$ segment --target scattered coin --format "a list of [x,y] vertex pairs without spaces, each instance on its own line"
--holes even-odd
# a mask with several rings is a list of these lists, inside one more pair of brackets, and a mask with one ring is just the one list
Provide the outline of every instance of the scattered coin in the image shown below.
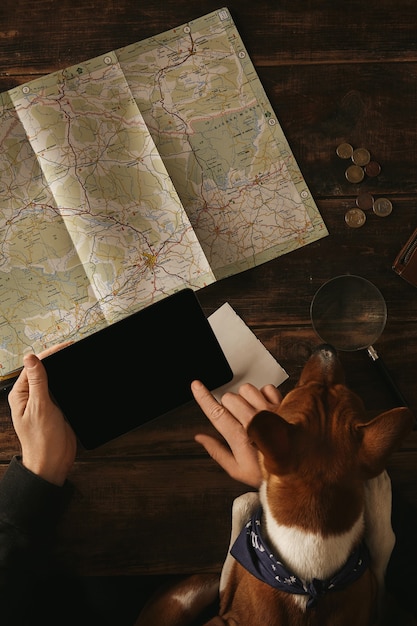
[[366,220],[366,214],[359,208],[352,208],[346,212],[345,216],[345,220],[348,226],[352,228],[357,228],[362,227]]
[[354,164],[360,166],[364,166],[368,164],[370,160],[370,153],[367,149],[363,148],[358,148],[353,151],[352,156],[353,157],[351,157]]
[[378,176],[381,170],[381,167],[379,163],[375,161],[371,161],[365,165],[365,172],[369,177],[373,177]]
[[[348,181],[352,183],[361,183],[366,175],[369,177],[374,177],[378,176],[381,170],[380,164],[376,161],[371,159],[371,153],[365,148],[358,148],[354,149],[352,145],[346,141],[337,146],[336,151],[337,155],[344,160],[350,158],[354,165],[350,165],[345,171],[345,176]],[[372,194],[366,191],[359,191],[356,200],[356,207],[348,210],[345,214],[345,220],[348,225],[353,228],[359,228],[365,223],[366,219],[365,211],[372,208],[374,213],[380,217],[387,217],[392,211],[392,203],[386,198],[379,198],[375,200]]]
[[374,199],[373,195],[369,192],[360,192],[357,197],[356,200],[356,204],[360,209],[364,210],[368,210],[373,208],[374,203]]
[[362,181],[364,177],[364,172],[363,168],[357,165],[351,165],[346,169],[345,174],[346,177],[349,182],[354,183],[358,183]]
[[347,143],[342,143],[337,147],[336,152],[339,157],[343,159],[348,159],[352,157],[353,152],[353,148],[351,144]]
[[373,209],[374,213],[379,216],[381,217],[385,217],[389,215],[392,211],[392,204],[390,200],[386,198],[379,198],[374,202]]

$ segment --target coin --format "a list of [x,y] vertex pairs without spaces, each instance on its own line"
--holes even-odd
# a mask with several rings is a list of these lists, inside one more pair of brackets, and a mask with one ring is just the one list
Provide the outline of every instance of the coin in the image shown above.
[[358,148],[353,151],[352,157],[351,157],[354,164],[360,166],[364,166],[369,163],[370,159],[370,154],[368,150],[364,148]]
[[356,200],[356,204],[359,208],[363,210],[367,210],[373,208],[374,200],[374,198],[370,192],[360,192],[357,197]]
[[364,169],[366,173],[369,177],[373,177],[378,176],[381,170],[381,167],[379,163],[375,161],[370,161],[370,162],[366,164]]
[[364,177],[364,171],[361,166],[355,165],[351,165],[346,169],[345,174],[346,177],[349,182],[354,183],[358,183],[362,181]]
[[337,147],[336,152],[339,157],[343,159],[347,159],[352,157],[353,152],[353,148],[351,144],[347,143],[342,143]]
[[352,208],[346,212],[345,216],[345,220],[348,226],[352,228],[357,228],[362,227],[366,220],[366,215],[361,209],[357,208]]
[[379,216],[381,217],[385,217],[389,215],[392,211],[392,204],[390,200],[386,198],[379,198],[374,202],[373,209],[374,213]]

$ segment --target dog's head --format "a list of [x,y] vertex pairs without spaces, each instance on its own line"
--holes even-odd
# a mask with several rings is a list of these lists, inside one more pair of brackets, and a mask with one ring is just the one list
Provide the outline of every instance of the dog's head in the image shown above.
[[259,449],[264,476],[270,486],[280,488],[295,497],[297,493],[304,493],[304,498],[320,492],[325,506],[327,493],[329,503],[337,492],[343,509],[344,493],[347,499],[354,490],[358,491],[364,480],[377,476],[385,467],[390,454],[396,449],[412,428],[413,416],[410,410],[404,407],[393,408],[368,421],[362,400],[345,385],[343,370],[335,350],[329,345],[319,347],[308,360],[294,389],[285,396],[276,413],[263,411],[254,418],[248,429],[249,436]]

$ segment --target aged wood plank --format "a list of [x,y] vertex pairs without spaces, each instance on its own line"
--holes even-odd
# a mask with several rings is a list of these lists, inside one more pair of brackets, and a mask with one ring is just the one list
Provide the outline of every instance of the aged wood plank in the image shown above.
[[[254,3],[249,0],[232,0],[227,3],[248,48],[257,65],[313,64],[347,62],[354,64],[376,61],[396,61],[417,60],[415,37],[416,16],[414,4],[408,0],[371,2],[366,3],[356,0],[346,3],[323,2],[319,4],[297,0],[285,0],[278,3],[263,1]],[[133,3],[129,0],[105,3],[94,0],[75,4],[70,0],[51,3],[47,0],[38,0],[29,11],[24,3],[3,0],[0,10],[1,37],[0,42],[0,64],[12,74],[20,75],[23,68],[33,73],[47,73],[178,26],[190,20],[217,9],[222,5],[213,0],[190,4],[167,0],[163,2]]]
[[[121,460],[99,459],[94,462],[78,462],[70,476],[76,491],[64,518],[60,532],[59,548],[67,561],[73,564],[81,574],[104,575],[160,573],[169,574],[203,571],[218,571],[225,557],[229,539],[231,503],[236,496],[246,491],[245,487],[231,480],[211,459],[194,457],[184,459],[154,458],[150,456]],[[390,473],[394,485],[409,502],[417,502],[417,486],[410,473],[410,465],[415,464],[417,444],[415,432],[403,450],[395,454],[390,465]],[[5,468],[0,467],[0,476]]]
[[[225,557],[230,535],[231,505],[234,498],[248,489],[231,480],[210,458],[166,459],[136,458],[129,460],[79,462],[70,475],[75,491],[60,530],[60,550],[69,563],[73,564],[79,573],[91,575],[106,575],[146,573],[175,573],[219,570]],[[5,468],[0,468],[1,476]]]

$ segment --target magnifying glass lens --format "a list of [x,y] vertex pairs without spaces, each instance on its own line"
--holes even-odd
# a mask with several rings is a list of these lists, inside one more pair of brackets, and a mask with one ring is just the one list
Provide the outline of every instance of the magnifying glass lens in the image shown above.
[[316,293],[310,306],[310,314],[313,327],[321,340],[334,346],[337,350],[346,351],[352,351],[368,348],[379,338],[383,331],[386,323],[387,313],[386,304],[380,291],[369,281],[361,277],[352,275],[343,275],[326,282]]

